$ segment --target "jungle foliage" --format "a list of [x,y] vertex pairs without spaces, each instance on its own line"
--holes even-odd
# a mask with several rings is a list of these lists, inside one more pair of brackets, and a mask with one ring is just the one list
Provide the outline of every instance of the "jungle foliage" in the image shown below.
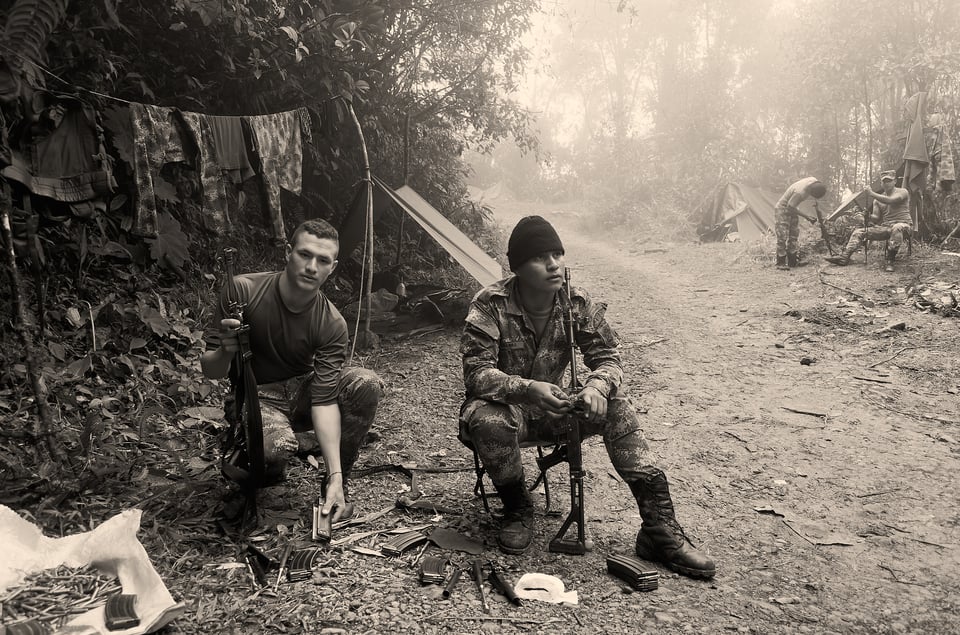
[[[740,180],[779,192],[799,177],[815,175],[828,184],[828,202],[837,203],[845,187],[857,192],[885,169],[897,168],[905,123],[903,107],[910,95],[927,91],[927,125],[938,119],[956,148],[960,126],[960,4],[936,0],[905,3],[894,0],[743,0],[719,2],[685,0],[669,3],[640,0],[587,4],[569,0],[543,6],[551,16],[541,37],[555,60],[552,70],[535,85],[543,150],[552,158],[541,176],[536,193],[544,197],[564,196],[584,199],[605,224],[630,227],[657,235],[692,237],[696,208],[718,184]],[[924,194],[925,210],[921,228],[931,235],[947,233],[960,215],[955,193],[932,182]],[[499,157],[503,178],[530,173],[528,160],[506,148]]]
[[[527,56],[520,42],[535,1],[467,2],[460,0],[15,0],[0,7],[0,98],[4,144],[15,127],[29,124],[31,96],[40,90],[75,95],[100,110],[119,190],[105,206],[79,214],[74,209],[9,189],[2,202],[12,213],[13,245],[20,276],[0,279],[3,304],[23,309],[26,325],[13,313],[4,319],[0,366],[0,416],[13,423],[0,432],[0,470],[23,486],[7,488],[8,499],[33,495],[36,479],[53,482],[70,475],[104,474],[102,464],[129,465],[129,458],[174,438],[185,411],[215,402],[222,387],[201,378],[197,362],[221,277],[217,257],[224,246],[238,247],[240,272],[280,266],[283,246],[273,246],[262,217],[253,180],[233,196],[239,212],[229,232],[214,236],[201,229],[195,173],[187,166],[168,166],[158,184],[160,230],[157,239],[140,240],[128,233],[134,196],[126,102],[142,102],[213,115],[254,115],[306,107],[311,114],[313,143],[305,149],[302,195],[284,195],[283,208],[289,230],[303,219],[320,217],[339,225],[362,179],[362,151],[348,108],[354,108],[363,129],[374,174],[396,187],[406,181],[483,245],[496,238],[487,211],[466,200],[464,151],[484,150],[507,138],[528,149],[536,146],[526,111],[508,97]],[[402,264],[409,279],[443,278],[446,283],[469,284],[447,256],[413,225],[395,215],[380,219],[376,227],[377,269]],[[341,254],[342,275],[327,285],[341,307],[360,290],[350,254]],[[34,426],[36,398],[51,410]],[[63,447],[71,457],[68,465],[56,460]]]

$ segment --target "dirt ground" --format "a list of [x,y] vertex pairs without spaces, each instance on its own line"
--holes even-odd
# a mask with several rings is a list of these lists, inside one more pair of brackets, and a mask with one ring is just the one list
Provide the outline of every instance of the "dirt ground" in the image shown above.
[[[473,495],[472,455],[456,440],[457,410],[463,392],[456,326],[410,338],[384,337],[381,350],[357,360],[380,374],[388,388],[375,424],[380,438],[364,448],[351,489],[361,523],[337,528],[311,579],[257,592],[237,562],[244,541],[218,533],[215,521],[223,488],[216,471],[214,439],[197,420],[178,419],[182,475],[143,472],[130,483],[103,482],[96,489],[105,509],[136,505],[144,510],[140,539],[171,592],[187,609],[164,633],[625,633],[629,632],[860,633],[960,633],[960,517],[956,484],[960,464],[958,318],[919,310],[909,290],[921,290],[934,300],[960,276],[960,258],[918,246],[893,274],[882,272],[875,256],[845,268],[812,263],[788,272],[774,270],[770,246],[670,244],[591,234],[587,209],[498,201],[495,212],[507,230],[523,214],[540,213],[558,225],[575,282],[609,305],[607,316],[621,335],[627,389],[642,413],[653,462],[670,478],[678,518],[693,541],[715,559],[719,573],[712,582],[689,580],[660,567],[659,589],[637,594],[606,572],[606,555],[631,552],[640,517],[626,487],[612,471],[599,438],[585,442],[585,509],[594,550],[583,556],[557,555],[545,550],[562,519],[540,515],[535,547],[520,557],[502,556],[495,547],[496,523]],[[552,573],[580,595],[576,607],[529,601],[517,608],[486,586],[492,610],[485,615],[470,576],[465,573],[450,599],[442,599],[438,585],[419,586],[416,574],[417,548],[395,558],[377,555],[390,530],[450,528],[485,545],[479,556],[431,547],[428,552],[465,567],[475,557],[498,560],[515,582],[524,572]],[[261,491],[262,527],[249,539],[274,556],[285,541],[309,545],[309,508],[318,491],[318,465],[298,460],[283,484]],[[453,508],[448,514],[401,510],[394,505],[411,483],[398,467],[415,468],[423,497]],[[550,471],[554,504],[566,513],[569,502],[565,470]],[[534,450],[524,451],[532,475]]]
[[[665,245],[586,235],[583,210],[511,207],[513,213],[541,212],[560,226],[575,280],[609,304],[608,315],[620,333],[628,385],[644,415],[654,463],[669,474],[679,518],[692,538],[716,560],[719,574],[711,585],[666,575],[658,592],[619,598],[612,611],[607,594],[613,585],[592,573],[601,568],[601,554],[628,544],[639,521],[623,487],[611,477],[601,443],[592,441],[586,456],[591,472],[586,497],[589,522],[599,549],[569,569],[584,571],[573,586],[581,591],[580,617],[585,625],[605,625],[597,630],[801,632],[960,632],[959,518],[955,483],[960,459],[958,400],[958,318],[922,312],[907,300],[907,289],[940,281],[958,283],[960,260],[920,247],[891,274],[881,271],[875,252],[845,269],[815,262],[788,272],[774,270],[770,250],[733,244]],[[903,321],[905,330],[877,331]]]
[[[456,328],[408,339],[385,338],[380,351],[359,361],[379,371],[388,388],[376,426],[383,437],[365,449],[353,488],[360,515],[389,509],[410,483],[405,475],[378,466],[415,463],[424,496],[463,511],[439,515],[394,510],[361,526],[338,529],[337,535],[354,541],[331,548],[330,558],[310,582],[282,587],[279,597],[250,591],[245,582],[210,568],[238,553],[236,544],[226,539],[212,555],[207,537],[194,555],[169,553],[157,565],[189,610],[168,632],[567,632],[960,633],[960,515],[957,511],[956,479],[960,465],[958,319],[919,311],[907,298],[907,289],[940,281],[957,282],[960,260],[921,247],[892,274],[882,272],[876,259],[843,268],[812,263],[788,272],[774,270],[768,246],[665,244],[589,235],[583,209],[500,203],[495,211],[507,229],[522,214],[538,212],[558,224],[575,280],[609,305],[608,316],[622,337],[628,390],[643,413],[652,461],[668,474],[680,520],[690,537],[717,561],[718,574],[712,582],[693,581],[662,569],[659,590],[633,594],[604,570],[607,554],[630,551],[640,520],[628,490],[613,474],[599,438],[585,443],[587,526],[596,548],[585,556],[562,556],[545,551],[562,519],[541,516],[534,550],[521,557],[503,556],[495,547],[496,524],[473,496],[472,458],[456,439],[456,414],[462,391]],[[559,606],[530,601],[516,608],[486,587],[493,610],[484,615],[472,580],[465,574],[450,601],[440,598],[440,588],[416,583],[415,550],[396,558],[381,558],[349,548],[377,549],[389,535],[361,536],[367,531],[425,526],[451,528],[486,543],[482,557],[498,560],[514,580],[527,571],[554,574],[579,594],[579,606]],[[317,476],[305,462],[291,471],[290,481],[261,495],[269,517],[260,545],[269,550],[277,543],[273,523],[302,543],[308,532],[302,525]],[[556,507],[569,504],[563,468],[551,472]],[[430,550],[464,566],[474,557],[462,552]],[[906,328],[877,332],[900,321]]]

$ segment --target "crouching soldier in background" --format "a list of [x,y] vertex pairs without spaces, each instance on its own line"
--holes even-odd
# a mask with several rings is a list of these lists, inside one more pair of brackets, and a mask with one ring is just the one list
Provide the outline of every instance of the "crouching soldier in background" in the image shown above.
[[582,436],[601,434],[612,465],[629,486],[638,505],[643,523],[636,538],[636,553],[641,558],[666,564],[670,569],[692,577],[708,579],[715,575],[715,564],[692,546],[676,518],[666,476],[660,469],[645,463],[646,444],[637,414],[628,399],[619,393],[623,371],[617,347],[619,338],[604,317],[605,305],[593,302],[584,290],[574,287],[568,291],[578,326],[577,345],[590,372],[579,395],[566,395],[559,386],[571,354],[563,323],[566,301],[561,291],[564,284],[564,249],[556,230],[540,216],[529,216],[520,220],[509,238],[508,257],[513,275],[481,290],[471,303],[460,345],[467,397],[461,408],[460,435],[475,448],[503,503],[504,513],[498,537],[499,548],[507,554],[522,554],[533,541],[534,514],[525,481],[520,451],[521,442],[553,443],[555,426],[571,411],[575,397],[584,404],[585,419],[581,424]]

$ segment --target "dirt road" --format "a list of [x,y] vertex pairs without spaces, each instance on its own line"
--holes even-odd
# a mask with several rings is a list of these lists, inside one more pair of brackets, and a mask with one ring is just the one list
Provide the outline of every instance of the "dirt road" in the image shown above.
[[[864,296],[863,302],[820,282],[818,263],[781,273],[740,245],[640,245],[586,234],[576,209],[506,206],[497,209],[507,228],[522,213],[540,212],[560,227],[575,281],[609,304],[608,315],[621,335],[629,388],[643,410],[654,461],[670,477],[679,518],[692,539],[716,559],[719,573],[712,585],[666,576],[657,592],[617,602],[619,615],[607,614],[597,590],[583,589],[583,610],[610,625],[653,630],[784,632],[960,632],[960,516],[956,486],[960,465],[958,320],[923,313],[904,303],[905,288],[918,279],[957,279],[957,261],[935,264],[932,253],[919,254],[891,276],[874,264],[823,268],[824,280]],[[623,485],[613,481],[601,444],[593,440],[586,456],[592,471],[586,499],[599,550],[629,544],[639,520]],[[875,332],[899,320],[907,323],[904,331]]]
[[[496,522],[473,495],[472,457],[456,438],[456,419],[463,388],[458,351],[459,326],[416,337],[384,337],[382,349],[358,360],[379,373],[388,387],[375,424],[382,438],[364,448],[350,487],[361,523],[340,529],[311,580],[283,586],[278,594],[251,592],[244,571],[231,567],[243,545],[212,533],[214,498],[197,496],[154,519],[147,546],[172,593],[188,605],[188,614],[169,627],[167,633],[467,633],[490,632],[575,633],[960,633],[960,517],[956,487],[960,458],[958,318],[917,311],[906,289],[936,290],[957,282],[957,258],[918,248],[894,275],[882,272],[877,264],[819,268],[815,263],[789,272],[776,271],[764,250],[732,244],[690,245],[639,243],[625,236],[592,236],[577,209],[499,202],[497,216],[508,230],[520,215],[539,212],[557,224],[565,243],[575,282],[609,305],[608,317],[620,333],[628,389],[642,412],[653,462],[668,473],[680,521],[692,540],[714,557],[719,571],[713,582],[694,581],[662,570],[658,591],[632,594],[605,570],[608,553],[631,553],[640,519],[627,487],[613,474],[599,438],[585,442],[587,526],[596,548],[584,556],[557,555],[545,550],[562,519],[540,515],[535,547],[521,557],[504,556],[496,549]],[[527,571],[556,575],[580,595],[577,607],[529,601],[515,608],[487,587],[492,610],[484,614],[472,581],[465,574],[451,599],[442,599],[439,585],[419,586],[416,576],[417,549],[396,557],[379,557],[389,531],[442,526],[484,543],[480,556],[431,548],[464,567],[475,557],[497,559],[514,580]],[[303,461],[291,464],[286,482],[261,493],[261,530],[251,539],[274,554],[287,542],[309,545],[308,511],[318,490],[319,463]],[[456,510],[441,514],[397,509],[398,496],[409,492],[410,479],[390,467],[417,465],[422,496]],[[555,506],[566,512],[569,502],[563,467],[551,471]],[[214,470],[206,471],[210,491],[222,487]],[[533,474],[533,450],[527,450],[528,475]]]

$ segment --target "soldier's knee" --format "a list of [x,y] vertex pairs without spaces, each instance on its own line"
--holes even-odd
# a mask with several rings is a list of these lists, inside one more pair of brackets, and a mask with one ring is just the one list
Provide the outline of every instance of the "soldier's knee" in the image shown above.
[[480,439],[485,440],[501,440],[516,439],[518,428],[517,424],[510,415],[509,407],[491,404],[475,410],[466,417],[465,421],[470,437],[474,440]]
[[345,370],[342,391],[350,402],[361,408],[375,407],[383,395],[384,389],[383,382],[374,371],[362,368],[351,368]]

